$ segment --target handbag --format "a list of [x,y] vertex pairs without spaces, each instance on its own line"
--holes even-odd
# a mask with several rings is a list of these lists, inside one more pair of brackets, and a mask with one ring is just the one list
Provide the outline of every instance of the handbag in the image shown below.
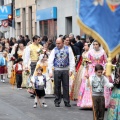
[[34,94],[35,92],[35,91],[32,87],[28,87],[27,92],[31,94]]

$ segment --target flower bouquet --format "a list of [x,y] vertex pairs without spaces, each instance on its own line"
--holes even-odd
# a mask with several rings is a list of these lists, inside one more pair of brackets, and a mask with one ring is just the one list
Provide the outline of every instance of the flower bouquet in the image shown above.
[[88,63],[92,63],[91,62],[88,58],[83,58],[82,65],[84,66],[88,64]]
[[112,69],[111,67],[113,73],[114,70],[115,72],[115,67],[117,66],[112,64]]
[[32,87],[28,87],[27,92],[31,94],[34,94],[35,91],[33,87],[31,86]]
[[22,58],[22,54],[18,54],[18,57],[21,58]]
[[30,70],[26,69],[28,70],[25,70],[25,75],[30,75]]
[[36,52],[39,54],[43,54],[43,51],[44,50],[40,49]]

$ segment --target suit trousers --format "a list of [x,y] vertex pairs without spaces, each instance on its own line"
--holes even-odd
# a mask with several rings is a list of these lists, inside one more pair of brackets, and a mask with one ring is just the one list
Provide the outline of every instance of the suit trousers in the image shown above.
[[31,75],[33,75],[36,67],[37,62],[31,62],[30,67],[31,65]]
[[63,97],[64,103],[70,103],[69,92],[69,70],[55,70],[54,73],[54,83],[55,89],[54,87],[55,93],[55,101],[53,102],[60,104],[61,102],[62,97],[61,96],[61,84],[62,82],[63,92]]
[[105,100],[104,96],[92,96],[93,102],[93,110],[94,120],[104,120],[105,106]]

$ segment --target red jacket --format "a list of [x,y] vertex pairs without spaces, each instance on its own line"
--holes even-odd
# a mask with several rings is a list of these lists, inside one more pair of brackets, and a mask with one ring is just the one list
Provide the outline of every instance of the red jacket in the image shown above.
[[18,62],[15,66],[15,70],[16,74],[22,74],[23,69],[23,65],[19,63]]

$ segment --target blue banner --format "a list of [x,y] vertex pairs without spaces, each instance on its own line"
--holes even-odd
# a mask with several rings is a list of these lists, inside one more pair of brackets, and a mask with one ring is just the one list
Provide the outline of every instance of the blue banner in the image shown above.
[[[114,53],[114,55],[115,57],[115,54],[120,53],[120,4],[115,1],[117,0],[79,0],[79,6],[78,10],[79,22],[81,29],[87,34],[93,36],[93,38],[97,40],[101,43],[102,43],[105,48],[106,48],[109,53]],[[78,3],[78,0],[77,1]]]
[[8,19],[8,15],[11,14],[12,14],[11,7],[12,6],[0,6],[0,20],[3,20]]

